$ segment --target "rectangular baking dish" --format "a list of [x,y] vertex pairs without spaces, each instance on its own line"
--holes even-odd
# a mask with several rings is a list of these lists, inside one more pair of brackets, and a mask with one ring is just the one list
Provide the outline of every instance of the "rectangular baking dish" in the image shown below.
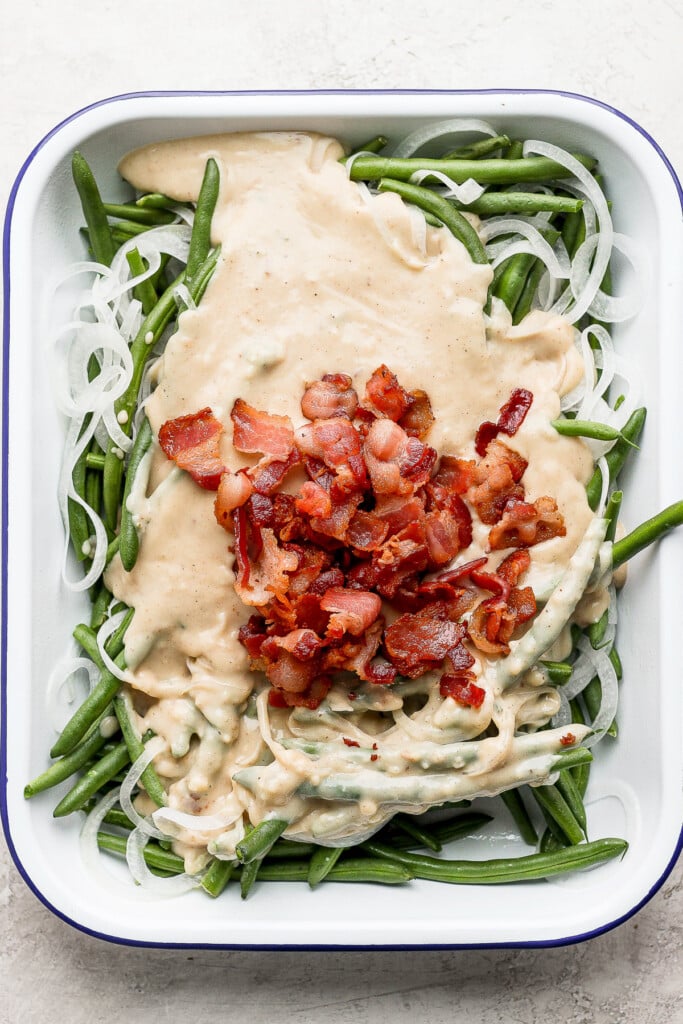
[[[677,445],[683,387],[679,318],[683,241],[680,186],[669,163],[652,139],[626,116],[595,101],[564,93],[503,91],[476,92],[363,92],[138,94],[107,99],[71,116],[40,142],[21,169],[10,198],[4,232],[4,336],[2,772],[2,817],[8,843],[20,872],[38,897],[59,916],[86,932],[121,943],[236,948],[449,948],[461,946],[540,946],[574,942],[609,929],[635,913],[663,883],[681,848],[683,746],[678,642],[683,609],[683,531],[632,562],[630,584],[622,596],[618,643],[624,665],[618,741],[599,745],[587,798],[591,838],[617,834],[630,840],[628,856],[590,872],[554,881],[487,887],[458,887],[415,881],[399,889],[368,885],[324,886],[312,893],[305,884],[263,884],[256,896],[243,903],[236,888],[214,902],[199,892],[164,901],[146,899],[127,878],[125,868],[108,857],[99,876],[86,871],[78,847],[79,820],[52,820],[53,793],[24,802],[24,783],[42,769],[54,735],[45,710],[46,682],[87,602],[64,590],[59,577],[64,537],[55,499],[63,430],[51,395],[48,344],[56,324],[67,319],[74,291],[53,292],[61,273],[82,255],[78,233],[82,214],[69,176],[72,151],[83,150],[107,196],[124,198],[126,187],[117,179],[116,165],[126,151],[151,141],[222,131],[269,129],[315,130],[337,136],[350,146],[378,133],[397,138],[428,121],[467,116],[486,118],[513,137],[539,138],[596,155],[606,180],[617,229],[635,239],[647,256],[651,271],[644,306],[635,319],[614,329],[618,350],[634,364],[649,416],[641,451],[624,476],[623,521],[630,527],[683,495],[683,469]],[[497,811],[496,822],[478,838],[459,845],[453,857],[519,855],[527,852]]]

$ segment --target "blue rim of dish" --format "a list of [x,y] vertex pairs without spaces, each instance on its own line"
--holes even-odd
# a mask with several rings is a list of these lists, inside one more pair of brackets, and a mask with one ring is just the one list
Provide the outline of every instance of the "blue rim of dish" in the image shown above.
[[153,942],[112,935],[92,929],[71,918],[51,903],[34,882],[22,863],[12,840],[7,805],[7,634],[8,624],[7,603],[9,410],[10,300],[10,270],[9,255],[12,217],[19,187],[29,167],[40,150],[67,125],[93,109],[122,101],[153,98],[196,97],[346,95],[451,95],[456,96],[547,95],[579,100],[607,111],[634,128],[653,148],[671,175],[683,210],[683,187],[669,159],[651,135],[635,121],[617,108],[594,98],[563,90],[527,89],[472,89],[464,90],[430,89],[405,90],[399,89],[323,89],[316,90],[226,90],[146,91],[122,94],[105,98],[88,105],[61,121],[38,142],[21,167],[10,192],[4,224],[3,241],[3,325],[2,462],[2,576],[0,590],[2,609],[0,629],[1,664],[0,669],[0,816],[9,850],[20,875],[39,900],[56,916],[83,933],[117,944],[133,947],[270,951],[387,951],[520,948],[551,948],[576,944],[606,933],[627,921],[642,909],[659,890],[670,874],[683,849],[683,826],[672,856],[661,875],[642,899],[622,916],[588,932],[547,940],[472,943],[322,944],[196,943]]

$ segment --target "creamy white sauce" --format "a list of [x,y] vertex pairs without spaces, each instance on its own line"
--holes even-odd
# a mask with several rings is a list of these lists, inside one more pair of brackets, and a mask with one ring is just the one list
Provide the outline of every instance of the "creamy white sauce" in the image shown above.
[[[551,494],[565,518],[567,534],[531,548],[532,566],[524,581],[538,593],[552,593],[593,521],[584,488],[593,467],[589,451],[580,440],[560,436],[549,423],[560,414],[560,397],[579,384],[583,370],[571,326],[560,317],[534,312],[515,328],[499,304],[490,318],[482,313],[492,270],[472,263],[463,246],[445,229],[416,230],[415,214],[394,194],[363,195],[338,162],[342,147],[332,139],[296,133],[210,136],[150,146],[126,156],[120,171],[135,187],[189,201],[197,198],[206,159],[213,155],[221,170],[220,196],[211,231],[222,255],[199,309],[185,312],[153,374],[156,388],[145,407],[155,433],[166,420],[210,406],[226,426],[222,455],[233,469],[247,461],[231,447],[230,409],[237,398],[301,424],[300,400],[306,383],[332,372],[349,373],[360,396],[373,369],[385,361],[405,388],[427,390],[436,420],[427,440],[440,452],[472,458],[475,431],[482,420],[493,419],[514,388],[526,387],[535,398],[523,425],[508,443],[529,461],[524,483],[529,500]],[[354,706],[338,687],[318,711],[270,711],[260,698],[257,719],[245,714],[252,690],[263,691],[264,681],[250,670],[236,632],[251,612],[235,596],[228,535],[213,519],[213,496],[170,465],[157,447],[149,473],[132,491],[131,505],[142,539],[135,569],[126,574],[117,556],[107,572],[107,585],[136,612],[125,642],[142,729],[151,728],[167,740],[168,752],[154,761],[167,786],[169,807],[195,815],[216,813],[237,798],[255,823],[275,811],[292,822],[288,834],[329,843],[355,841],[404,805],[415,812],[434,802],[433,793],[489,792],[548,775],[553,756],[545,750],[526,760],[515,734],[519,726],[544,726],[558,708],[553,689],[519,684],[502,694],[483,658],[479,671],[488,694],[482,709],[465,709],[439,696],[437,676],[425,684],[426,705],[406,715],[399,690],[381,690]],[[447,773],[438,783],[421,786],[422,769],[411,764],[411,747],[418,743],[451,744],[477,737],[490,722],[498,724],[499,736],[478,749],[476,763]],[[322,779],[345,774],[347,779],[373,777],[372,797],[341,803],[318,792]],[[173,825],[177,849],[195,869],[207,845],[206,833]],[[341,737],[355,738],[365,748],[370,734],[387,755],[374,766],[351,756]],[[476,526],[472,547],[457,557],[463,562],[486,550],[488,527]],[[211,852],[234,857],[235,830],[210,841]],[[393,782],[414,777],[413,798],[407,802],[391,798]],[[245,769],[261,776],[255,791],[231,781]],[[305,741],[322,742],[325,752],[307,755]],[[573,609],[556,599],[564,623]],[[313,795],[304,799],[295,792],[304,783]],[[544,732],[555,749],[560,736]]]

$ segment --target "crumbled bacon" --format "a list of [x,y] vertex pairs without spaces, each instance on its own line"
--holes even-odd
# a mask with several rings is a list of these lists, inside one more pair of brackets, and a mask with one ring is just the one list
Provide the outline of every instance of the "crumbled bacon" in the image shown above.
[[[219,445],[223,428],[208,409],[164,424],[159,437],[165,452],[205,487],[216,489],[215,519],[234,537],[235,590],[245,604],[258,610],[237,633],[254,669],[264,672],[271,684],[269,700],[272,707],[317,707],[329,691],[334,673],[344,672],[371,684],[392,685],[398,673],[412,678],[441,667],[440,693],[465,707],[480,708],[487,694],[476,682],[474,648],[491,657],[507,652],[514,631],[537,613],[533,590],[518,583],[531,562],[527,547],[564,532],[564,522],[551,497],[526,503],[522,479],[527,462],[497,437],[515,434],[533,401],[530,392],[517,388],[499,411],[498,420],[481,424],[475,442],[480,459],[463,459],[447,453],[440,456],[424,440],[435,420],[428,394],[422,390],[406,391],[388,367],[382,364],[368,379],[362,407],[349,375],[333,372],[307,385],[300,406],[308,422],[295,430],[290,418],[260,411],[238,398],[231,411],[234,449],[262,457],[233,473],[220,462]],[[473,515],[489,527],[490,549],[515,549],[494,569],[485,555],[449,569],[453,560],[473,542]],[[308,477],[293,494],[283,491],[284,478],[298,466]],[[397,617],[387,626],[382,611],[383,600]]]
[[164,453],[182,469],[189,473],[195,482],[205,489],[214,491],[218,488],[222,474],[225,468],[220,457],[220,442],[223,432],[223,426],[213,415],[211,409],[207,407],[196,413],[166,421],[159,430],[159,443]]

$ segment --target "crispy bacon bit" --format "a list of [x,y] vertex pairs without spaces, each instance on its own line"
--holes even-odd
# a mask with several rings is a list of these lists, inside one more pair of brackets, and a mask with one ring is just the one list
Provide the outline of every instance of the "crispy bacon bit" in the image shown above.
[[260,531],[261,550],[257,558],[253,561],[249,559],[246,535],[246,513],[243,507],[233,512],[236,545],[235,550],[238,567],[238,572],[235,583],[235,589],[244,604],[259,607],[266,606],[274,596],[286,593],[289,586],[289,573],[297,571],[298,559],[295,553],[280,547],[272,529],[266,528]]
[[[364,490],[367,485],[367,473],[361,449],[361,438],[352,423],[342,417],[323,420],[317,420],[297,430],[296,443],[302,453],[322,461],[325,466],[334,471],[333,484],[341,494]],[[324,486],[323,479],[317,480]],[[309,469],[309,460],[305,463]]]
[[400,426],[387,419],[375,420],[368,432],[363,448],[366,464],[376,495],[394,494],[409,495],[426,483],[429,479],[437,457],[436,450],[422,443],[418,438],[409,436]]
[[476,570],[471,573],[472,582],[494,594],[492,598],[483,601],[475,610],[470,619],[468,631],[471,640],[480,651],[493,655],[509,653],[509,642],[516,628],[534,616],[536,612],[535,596],[531,587],[519,588],[515,585],[523,573],[528,569],[530,562],[528,551],[520,550],[514,552],[502,562],[495,573],[486,573]]
[[300,454],[294,447],[285,459],[277,459],[267,456],[248,472],[253,482],[254,490],[264,495],[268,496],[275,493],[289,471],[301,462]]
[[348,747],[358,747],[361,745],[356,741],[351,739],[343,736],[343,743]]
[[320,380],[308,385],[301,401],[302,414],[309,420],[326,419],[341,417],[353,418],[358,407],[358,397],[352,386],[352,378],[345,374],[327,374]]
[[425,537],[432,568],[440,567],[450,562],[457,554],[461,548],[460,533],[460,524],[452,513],[445,509],[440,511],[431,512],[425,517],[424,524]]
[[371,552],[379,548],[389,532],[389,525],[372,512],[361,511],[356,512],[350,522],[346,536],[347,543],[353,548],[362,552]]
[[232,520],[231,513],[237,508],[243,505],[250,499],[253,489],[252,483],[245,470],[234,473],[226,469],[221,476],[214,505],[214,512],[217,522],[227,530],[232,530]]
[[440,680],[440,693],[444,698],[449,697],[453,699],[460,705],[477,709],[483,704],[487,692],[470,680],[465,680],[459,676],[444,674]]
[[315,710],[326,696],[333,683],[329,676],[320,676],[313,680],[303,692],[282,691],[277,689],[270,689],[268,696],[268,701],[270,706],[278,708],[297,707],[306,707],[311,710]]
[[434,416],[428,394],[422,390],[417,389],[410,392],[412,403],[405,413],[399,419],[399,424],[407,434],[423,439],[427,434],[434,422]]
[[522,424],[533,401],[533,394],[525,389],[521,388],[514,390],[506,403],[501,407],[497,423],[486,421],[480,425],[475,438],[475,449],[480,456],[485,456],[488,446],[500,432],[512,437]]
[[238,634],[238,638],[240,642],[246,649],[250,657],[255,660],[259,658],[261,654],[261,646],[267,635],[266,630],[266,621],[260,616],[252,615],[246,624],[240,627]]
[[327,630],[327,637],[341,638],[346,631],[355,636],[361,636],[378,617],[381,610],[381,601],[377,594],[366,591],[337,588],[330,588],[323,596],[320,602],[320,607],[324,610],[332,613]]
[[572,732],[568,732],[560,738],[560,745],[564,747],[572,746],[576,741],[576,737]]
[[238,451],[246,453],[262,453],[283,460],[288,457],[294,445],[294,431],[289,417],[270,414],[256,409],[238,398],[234,404],[231,414],[234,428],[233,445]]
[[159,430],[159,443],[165,454],[190,475],[197,484],[207,490],[217,490],[225,467],[220,457],[220,442],[224,427],[213,415],[211,409],[207,407],[196,413],[166,421]]
[[521,501],[508,501],[500,521],[489,532],[489,543],[491,550],[501,550],[508,547],[522,547],[527,548],[557,536],[566,536],[566,530],[563,515],[559,512],[555,500],[548,496],[542,496],[532,504]]
[[399,421],[410,408],[415,400],[399,383],[396,377],[383,363],[379,368],[374,371],[366,386],[366,403],[383,416],[395,422]]
[[488,447],[486,455],[473,472],[472,483],[466,494],[468,500],[474,507],[483,523],[493,525],[499,521],[508,502],[512,500],[524,500],[524,490],[520,482],[527,465],[526,460],[502,442],[494,441]]
[[465,625],[450,621],[448,606],[442,602],[435,603],[416,613],[407,613],[401,616],[385,630],[384,643],[388,658],[400,674],[415,678],[439,666],[448,653],[462,640],[465,634]]
[[326,518],[332,514],[332,502],[329,493],[317,483],[312,481],[307,481],[302,485],[299,495],[295,501],[295,506],[298,511],[310,516]]

